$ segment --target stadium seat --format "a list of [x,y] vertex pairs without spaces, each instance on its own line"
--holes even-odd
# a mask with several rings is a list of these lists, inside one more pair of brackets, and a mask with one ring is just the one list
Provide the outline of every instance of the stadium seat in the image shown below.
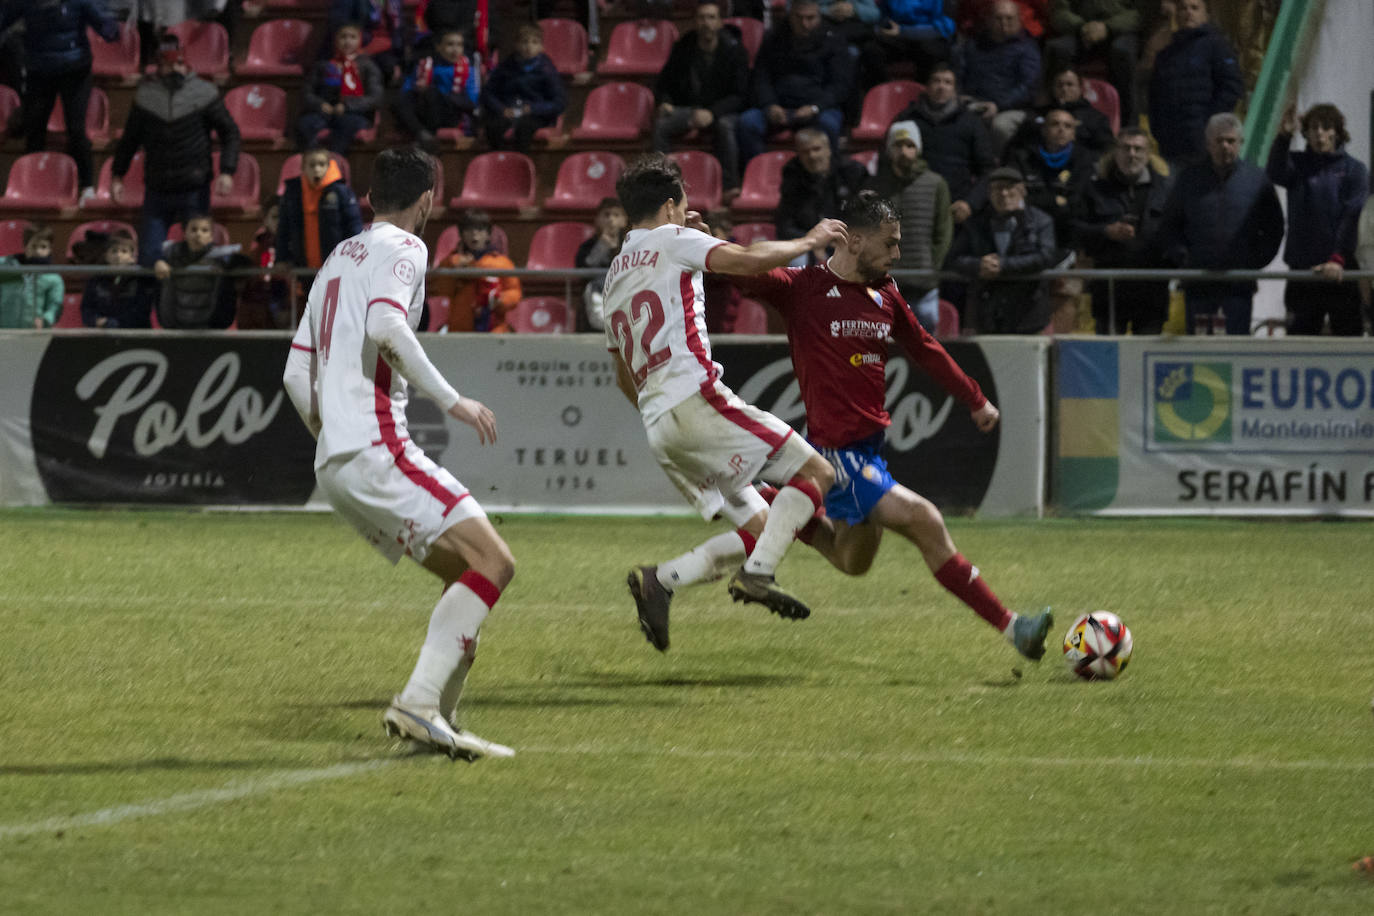
[[447,325],[451,303],[450,296],[435,295],[427,297],[426,302],[429,312],[428,331],[433,332]]
[[1120,101],[1118,92],[1113,85],[1105,80],[1085,77],[1083,81],[1083,96],[1092,106],[1107,117],[1114,135],[1119,132],[1121,125]]
[[390,50],[392,46],[391,38],[385,31],[378,29],[374,34],[370,41],[360,49],[360,53],[370,57],[374,57]]
[[58,209],[76,206],[79,188],[75,161],[63,153],[37,152],[19,156],[11,165],[4,196],[0,201],[0,209]]
[[[212,189],[211,202],[212,209],[218,210],[231,209],[240,210],[251,213],[259,210],[261,193],[261,185],[259,165],[255,157],[248,153],[240,152],[237,168],[233,176],[233,187],[227,195],[220,195]],[[217,149],[212,156],[212,172],[218,177],[219,171],[220,153]]]
[[450,202],[451,207],[514,210],[535,206],[536,176],[534,162],[527,156],[517,152],[499,151],[481,154],[473,158],[466,167],[461,194]]
[[753,299],[745,298],[740,300],[733,333],[738,334],[768,334],[768,314],[765,306]]
[[531,238],[526,266],[531,269],[546,270],[574,268],[577,249],[596,232],[594,226],[583,222],[563,221],[547,223],[539,227]]
[[137,244],[138,235],[136,229],[129,223],[113,220],[97,220],[79,224],[71,230],[66,250],[66,256],[69,261],[74,257],[76,245],[84,240],[88,230],[108,234],[116,230],[122,230],[130,234]]
[[730,17],[723,20],[724,24],[734,26],[739,29],[744,47],[748,55],[749,66],[752,69],[765,32],[763,21],[749,17]]
[[119,40],[114,43],[107,43],[92,29],[88,29],[87,33],[92,52],[92,75],[99,77],[119,78],[126,82],[133,82],[138,78],[141,47],[137,26],[132,21],[119,24],[120,34]]
[[24,250],[23,239],[23,232],[32,224],[27,220],[6,220],[0,222],[0,256],[6,256],[20,253]]
[[684,184],[691,208],[703,212],[717,209],[721,206],[722,184],[722,171],[719,161],[709,152],[690,150],[672,153],[668,156],[678,163],[682,171]]
[[627,82],[613,82],[598,86],[587,95],[581,124],[573,130],[572,137],[577,140],[609,141],[614,140],[638,140],[649,127],[654,107],[653,92],[645,86]]
[[849,158],[863,165],[870,175],[876,175],[879,154],[879,150],[866,150],[851,154]]
[[[109,99],[106,93],[100,87],[92,87],[86,117],[86,134],[99,147],[110,139]],[[49,134],[66,134],[65,115],[60,97],[55,102],[47,127]]]
[[[168,28],[166,32],[179,38],[187,66],[198,75],[216,80],[227,78],[229,74],[229,38],[226,28],[217,22],[193,20],[187,20]],[[150,67],[149,73],[155,69]]]
[[[537,129],[532,136],[534,140],[546,143],[553,143],[562,139],[566,134],[564,114],[560,113],[552,126]],[[435,132],[437,137],[442,141],[449,141],[459,144],[466,140],[470,146],[470,139],[463,129],[455,128],[442,128]],[[514,137],[514,129],[508,129],[503,136],[507,139]]]
[[770,222],[750,222],[737,224],[732,233],[738,244],[746,246],[760,240],[776,240],[776,229],[774,224]]
[[513,310],[507,313],[506,319],[511,331],[519,333],[563,333],[567,327],[568,311],[566,303],[561,297],[541,296],[522,299]]
[[271,141],[275,145],[282,145],[285,141],[288,119],[286,90],[273,85],[257,83],[251,83],[233,87],[224,95],[224,103],[229,113],[238,126],[243,139]]
[[71,292],[63,295],[63,308],[53,328],[79,328],[84,327],[81,311],[82,293]]
[[[299,177],[301,173],[301,162],[302,154],[298,153],[287,157],[282,164],[276,189],[276,194],[280,195],[284,192],[286,181],[292,178]],[[330,153],[331,159],[338,164],[345,180],[351,184],[349,163],[347,159],[335,153]]]
[[[216,246],[229,245],[233,243],[228,229],[218,222],[213,222],[212,227],[212,244]],[[181,241],[184,237],[184,231],[181,223],[174,223],[169,227],[166,241],[171,242]]]
[[741,194],[737,197],[732,206],[735,210],[775,210],[779,202],[782,168],[796,154],[791,151],[769,151],[756,156],[748,162],[743,178]]
[[89,210],[136,209],[142,206],[144,195],[144,153],[140,149],[132,158],[128,171],[123,179],[124,193],[120,203],[113,202],[110,189],[113,178],[112,169],[113,157],[108,158],[103,162],[97,181],[96,197],[85,202],[83,208]]
[[238,76],[302,76],[305,51],[310,39],[311,27],[309,22],[296,19],[276,19],[263,22],[254,29],[250,38],[245,60],[235,68]]
[[6,127],[11,116],[20,108],[22,103],[19,94],[9,86],[0,85],[0,139],[6,135]]
[[901,110],[924,94],[924,87],[919,83],[908,80],[895,80],[874,85],[864,96],[859,123],[850,134],[854,140],[867,141],[883,140],[893,119]]
[[958,311],[954,304],[944,299],[939,299],[939,317],[935,336],[941,340],[957,338],[960,333],[960,320]]
[[609,40],[605,59],[596,70],[599,76],[649,76],[658,74],[666,63],[672,47],[679,37],[677,29],[671,21],[643,19],[619,23],[612,31]]
[[575,76],[589,72],[589,39],[585,29],[577,20],[562,18],[548,18],[537,21],[543,32],[544,52],[549,56],[560,74],[567,76]]
[[563,161],[558,171],[553,194],[545,202],[544,206],[551,210],[594,210],[603,198],[616,196],[615,183],[625,167],[624,160],[616,154],[607,152],[584,152],[571,155]]

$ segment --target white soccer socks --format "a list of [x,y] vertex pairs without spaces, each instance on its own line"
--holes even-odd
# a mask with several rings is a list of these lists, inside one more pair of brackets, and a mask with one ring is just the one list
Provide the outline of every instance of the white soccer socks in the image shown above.
[[667,591],[672,592],[678,588],[715,581],[738,568],[754,542],[754,537],[742,529],[714,536],[683,555],[658,565],[657,572],[658,581]]
[[468,570],[442,594],[431,616],[426,639],[411,677],[401,695],[402,702],[414,706],[439,707],[447,717],[452,711],[452,705],[444,707],[444,699],[451,699],[455,705],[475,655],[480,627],[501,592],[480,573]]
[[821,495],[809,481],[794,476],[777,494],[772,503],[764,529],[743,567],[746,573],[772,576],[798,532],[810,519],[823,502]]

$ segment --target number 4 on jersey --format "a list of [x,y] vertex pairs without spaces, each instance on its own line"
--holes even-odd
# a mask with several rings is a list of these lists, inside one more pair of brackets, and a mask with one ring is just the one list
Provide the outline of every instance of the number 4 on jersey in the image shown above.
[[[665,324],[665,313],[660,297],[652,290],[643,290],[632,296],[629,315],[622,311],[615,311],[611,317],[612,331],[619,343],[622,356],[631,373],[636,388],[642,388],[649,373],[667,363],[670,356],[670,348],[666,346],[653,351],[649,349],[654,339]],[[637,326],[640,334],[635,333]]]
[[318,348],[320,361],[325,362],[328,358],[334,323],[339,298],[340,278],[336,277],[329,280],[326,286],[323,305],[323,313],[320,326],[320,339]]

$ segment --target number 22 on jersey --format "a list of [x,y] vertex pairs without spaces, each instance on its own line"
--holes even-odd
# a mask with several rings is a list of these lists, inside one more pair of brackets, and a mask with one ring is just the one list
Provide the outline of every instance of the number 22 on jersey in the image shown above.
[[612,331],[618,341],[621,354],[631,373],[636,389],[642,388],[649,374],[668,362],[671,351],[666,345],[656,350],[650,350],[653,341],[665,324],[665,313],[660,297],[652,290],[643,290],[632,296],[629,312],[615,311],[611,316]]

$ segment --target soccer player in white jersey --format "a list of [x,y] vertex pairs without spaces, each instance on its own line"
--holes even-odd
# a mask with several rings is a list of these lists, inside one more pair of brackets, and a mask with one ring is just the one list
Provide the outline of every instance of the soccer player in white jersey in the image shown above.
[[513,751],[455,726],[455,713],[463,682],[474,659],[481,623],[515,573],[511,553],[467,488],[423,453],[407,436],[407,381],[440,405],[449,416],[476,429],[481,444],[495,443],[497,426],[492,411],[476,400],[460,396],[429,361],[414,334],[423,306],[427,249],[419,237],[432,207],[436,162],[427,154],[413,148],[385,150],[376,160],[370,193],[375,216],[370,228],[336,245],[315,277],[302,322],[292,343],[283,380],[288,394],[318,442],[315,463],[317,481],[333,508],[394,565],[405,554],[439,577],[444,585],[411,678],[383,715],[386,732],[460,759],[513,756]]
[[[637,159],[619,178],[616,189],[631,226],[621,250],[608,269],[604,289],[605,328],[610,349],[616,354],[619,386],[640,411],[651,449],[666,474],[707,521],[722,514],[737,530],[716,536],[685,555],[656,566],[636,566],[627,578],[645,637],[660,652],[669,648],[668,610],[675,588],[718,579],[745,558],[727,586],[735,601],[759,602],[787,620],[809,617],[809,607],[776,584],[774,572],[798,531],[821,507],[835,475],[832,466],[783,421],[742,401],[719,381],[721,367],[712,360],[705,324],[702,271],[749,275],[785,265],[800,255],[845,239],[843,223],[823,219],[803,239],[758,242],[746,247],[719,240],[707,233],[698,213],[689,211],[679,166],[659,153]],[[757,477],[780,485],[770,510],[751,482]]]

